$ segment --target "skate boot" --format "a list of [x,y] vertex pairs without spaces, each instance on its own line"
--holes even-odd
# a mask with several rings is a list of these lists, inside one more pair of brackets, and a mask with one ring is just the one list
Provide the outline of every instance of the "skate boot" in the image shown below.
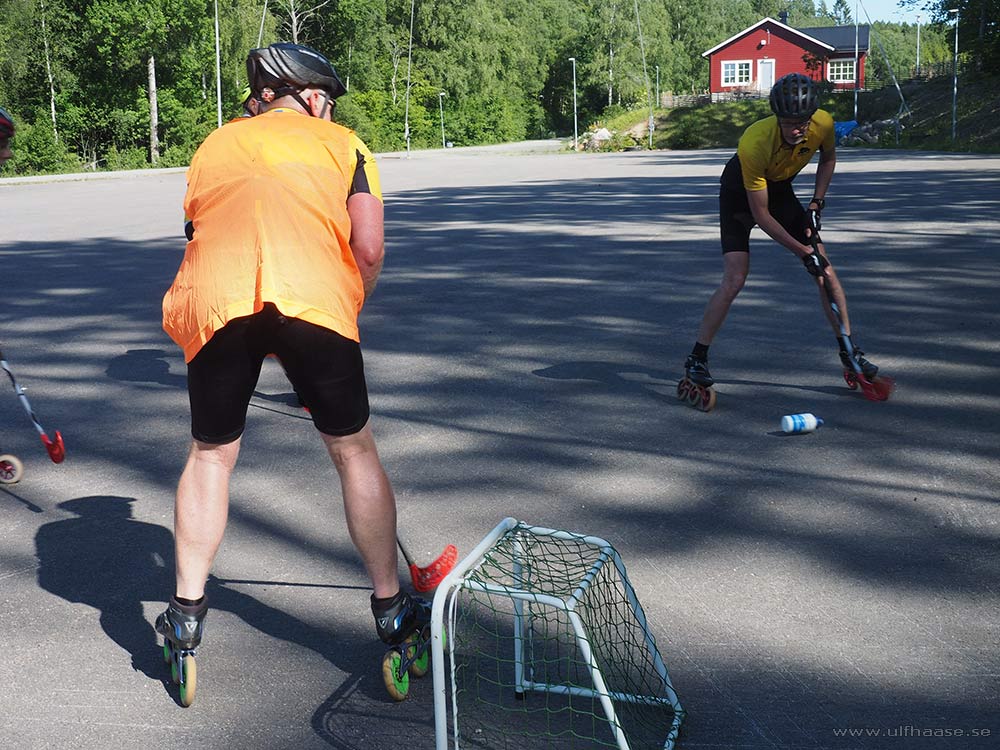
[[430,665],[430,645],[431,641],[430,624],[431,607],[429,602],[401,591],[386,608],[378,608],[372,601],[372,609],[379,638],[390,647],[383,656],[382,665],[383,680],[389,695],[398,702],[408,697],[410,675],[418,679],[426,674]]
[[698,359],[693,355],[689,355],[685,363],[685,376],[679,383],[677,387],[677,397],[689,405],[702,411],[708,412],[714,407],[716,400],[716,394],[712,388],[714,382],[707,365],[707,361]]
[[856,347],[853,351],[853,356],[843,349],[840,350],[839,354],[844,370],[844,378],[853,391],[857,386],[857,373],[859,368],[864,378],[870,382],[873,382],[878,374],[879,368],[863,356],[864,352]]
[[196,605],[184,605],[171,596],[168,608],[156,618],[155,630],[164,637],[163,654],[165,662],[171,664],[171,680],[179,686],[181,704],[186,707],[192,705],[197,685],[197,670],[195,660],[195,650],[202,640],[204,621],[208,608],[206,599]]

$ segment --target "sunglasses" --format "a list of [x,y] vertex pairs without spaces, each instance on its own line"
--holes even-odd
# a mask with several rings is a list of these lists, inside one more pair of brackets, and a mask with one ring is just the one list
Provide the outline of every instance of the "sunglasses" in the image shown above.
[[811,117],[810,119],[800,120],[787,120],[779,119],[778,122],[781,127],[797,130],[806,130],[811,122]]

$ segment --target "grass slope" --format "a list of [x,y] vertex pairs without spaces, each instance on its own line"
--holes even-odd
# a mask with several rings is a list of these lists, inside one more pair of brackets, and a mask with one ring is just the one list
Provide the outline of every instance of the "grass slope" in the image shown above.
[[[1000,153],[1000,99],[995,93],[1000,86],[1000,77],[967,75],[959,79],[957,132],[959,138],[953,143],[951,139],[952,113],[952,78],[944,77],[902,83],[900,88],[910,110],[902,119],[903,127],[898,145],[894,132],[885,132],[878,147],[969,152]],[[734,147],[743,131],[751,122],[771,114],[765,98],[712,104],[695,107],[656,111],[653,147],[660,149],[690,149]],[[865,123],[895,118],[901,107],[900,95],[894,85],[879,90],[860,92],[858,98],[858,121]],[[633,132],[642,145],[646,145],[648,110],[624,113],[601,124],[611,130]],[[826,97],[824,107],[839,121],[853,120],[854,96],[849,92]]]

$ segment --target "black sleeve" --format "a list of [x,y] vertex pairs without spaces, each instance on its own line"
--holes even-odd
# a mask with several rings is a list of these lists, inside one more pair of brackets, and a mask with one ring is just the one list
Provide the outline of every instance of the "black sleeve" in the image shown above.
[[364,156],[360,150],[356,150],[357,162],[348,196],[358,193],[371,193],[365,169],[365,160]]

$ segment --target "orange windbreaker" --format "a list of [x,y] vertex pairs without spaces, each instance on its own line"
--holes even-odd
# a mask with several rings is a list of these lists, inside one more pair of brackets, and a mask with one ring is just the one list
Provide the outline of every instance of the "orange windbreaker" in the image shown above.
[[356,144],[367,150],[353,132],[339,125],[290,110],[276,110],[228,124],[210,134],[191,160],[184,209],[195,230],[175,279],[163,300],[163,328],[184,352],[185,361],[190,362],[212,335],[232,319],[259,312],[267,301],[273,303],[284,315],[312,322],[358,342],[357,318],[364,300],[363,282],[350,248],[351,224],[346,205],[357,161]]

